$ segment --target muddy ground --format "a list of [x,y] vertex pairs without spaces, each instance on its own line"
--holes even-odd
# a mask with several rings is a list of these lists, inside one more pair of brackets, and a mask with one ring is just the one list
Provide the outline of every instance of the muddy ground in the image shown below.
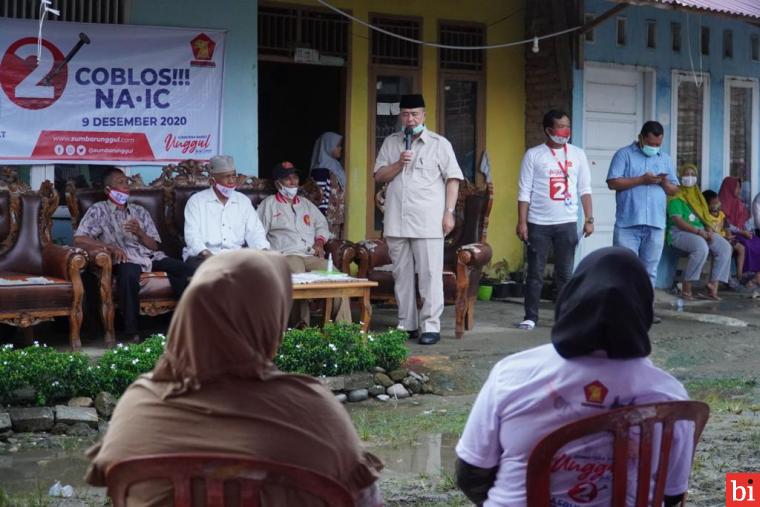
[[[511,327],[523,314],[518,301],[478,302],[475,315],[476,327],[461,340],[454,339],[452,307],[445,310],[442,342],[432,348],[411,344],[413,369],[430,372],[441,396],[419,396],[389,404],[371,401],[347,406],[362,439],[370,450],[380,456],[386,465],[381,484],[388,505],[430,506],[469,505],[453,484],[454,447],[477,391],[495,362],[509,354],[549,342],[552,313],[550,303],[543,303],[539,328],[529,333]],[[677,312],[670,296],[660,293],[658,297],[658,311],[665,320],[652,328],[653,361],[684,382],[692,397],[710,403],[712,413],[696,455],[689,496],[689,504],[699,506],[725,505],[725,473],[732,471],[760,470],[760,387],[757,382],[760,351],[760,299],[727,294],[722,303],[687,302],[683,312]],[[11,497],[0,497],[0,505],[104,505],[104,491],[85,487],[80,478],[86,465],[80,454],[86,441],[68,440],[54,444],[22,441],[17,452],[0,451],[0,487]],[[75,486],[77,498],[62,502],[47,499],[47,490],[57,479]],[[378,329],[395,324],[394,309],[377,308],[373,320],[373,328]],[[97,354],[99,347],[94,343],[89,352]]]

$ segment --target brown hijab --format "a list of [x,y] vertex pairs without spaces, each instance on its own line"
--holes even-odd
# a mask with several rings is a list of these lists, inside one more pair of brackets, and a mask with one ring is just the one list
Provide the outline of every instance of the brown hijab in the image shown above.
[[[86,452],[92,462],[86,480],[96,486],[105,486],[105,472],[112,463],[128,458],[152,454],[191,452],[241,453],[263,459],[296,465],[331,476],[357,496],[376,481],[382,466],[377,458],[364,451],[346,411],[329,391],[311,377],[281,373],[272,362],[286,328],[292,297],[290,273],[284,257],[278,254],[244,249],[215,256],[203,263],[194,276],[177,307],[169,329],[167,350],[151,374],[143,376],[130,386],[119,401],[104,440]],[[128,502],[130,506],[170,505],[171,489],[166,483],[152,481],[131,488]],[[266,505],[320,505],[293,492],[272,487],[264,492]]]

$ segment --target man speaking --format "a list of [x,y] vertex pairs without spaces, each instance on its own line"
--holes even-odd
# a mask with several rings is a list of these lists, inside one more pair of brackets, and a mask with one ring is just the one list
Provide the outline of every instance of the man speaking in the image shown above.
[[[440,341],[440,318],[444,305],[442,276],[443,266],[443,238],[455,227],[454,213],[462,174],[449,140],[425,128],[425,104],[422,95],[402,95],[399,114],[401,130],[386,137],[380,150],[374,168],[375,181],[387,184],[384,219],[384,234],[393,264],[394,290],[398,306],[399,328],[407,331],[411,339],[419,338],[419,344],[432,345]],[[418,278],[420,296],[423,303],[420,316],[417,310],[415,290],[415,272]]]

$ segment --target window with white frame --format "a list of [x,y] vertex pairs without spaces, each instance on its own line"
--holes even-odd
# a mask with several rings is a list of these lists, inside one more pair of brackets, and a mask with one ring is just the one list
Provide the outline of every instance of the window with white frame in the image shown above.
[[741,198],[747,203],[757,191],[757,182],[753,175],[758,163],[757,156],[758,148],[756,139],[758,134],[758,83],[756,79],[733,77],[727,77],[725,93],[724,156],[724,175],[738,177],[743,181]]
[[694,163],[700,170],[698,175],[702,181],[706,180],[709,173],[707,161],[707,135],[706,130],[709,111],[709,80],[708,75],[695,73],[675,72],[673,76],[673,83],[672,114],[674,118],[673,133],[674,158],[677,167],[687,163]]

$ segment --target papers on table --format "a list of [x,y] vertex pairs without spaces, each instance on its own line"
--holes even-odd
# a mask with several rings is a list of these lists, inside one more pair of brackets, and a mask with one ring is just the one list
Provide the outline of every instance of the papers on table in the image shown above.
[[338,271],[331,272],[321,271],[311,271],[313,272],[295,273],[292,274],[292,281],[293,285],[326,282],[343,282],[362,281],[362,279],[354,278],[345,273]]
[[55,282],[44,277],[28,277],[24,279],[10,279],[0,278],[0,286],[9,285],[41,285],[54,284]]

